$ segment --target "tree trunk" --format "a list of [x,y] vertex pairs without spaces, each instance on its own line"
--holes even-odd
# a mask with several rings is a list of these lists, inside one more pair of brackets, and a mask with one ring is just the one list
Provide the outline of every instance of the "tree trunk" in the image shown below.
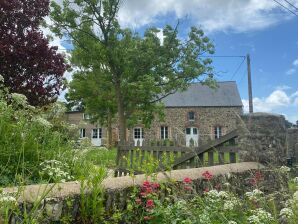
[[111,148],[113,144],[112,143],[112,117],[110,113],[108,113],[108,121],[107,125],[108,133],[108,146],[109,150]]
[[116,95],[117,99],[118,115],[118,119],[119,133],[119,137],[120,141],[119,144],[121,145],[125,145],[126,143],[126,121],[124,111],[124,107],[120,84],[120,82],[116,82],[115,87]]

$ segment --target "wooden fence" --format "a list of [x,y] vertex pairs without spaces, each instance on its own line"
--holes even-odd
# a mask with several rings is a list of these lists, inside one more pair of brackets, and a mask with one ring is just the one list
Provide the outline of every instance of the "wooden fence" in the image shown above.
[[176,145],[168,146],[160,144],[158,146],[154,145],[138,146],[118,146],[117,163],[118,168],[116,169],[115,176],[124,176],[132,172],[136,174],[144,173],[144,171],[149,162],[153,166],[155,165],[158,170],[194,168],[199,167],[230,163],[236,163],[238,158],[238,152],[239,148],[236,141],[238,136],[238,129],[231,132],[202,146],[196,147],[174,146]]

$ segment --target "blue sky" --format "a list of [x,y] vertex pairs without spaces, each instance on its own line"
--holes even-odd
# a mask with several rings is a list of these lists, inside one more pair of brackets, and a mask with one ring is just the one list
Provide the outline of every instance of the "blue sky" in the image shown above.
[[[119,14],[119,19],[122,26],[131,28],[141,33],[146,27],[155,26],[162,29],[167,23],[174,26],[179,18],[180,20],[179,30],[181,38],[185,38],[188,31],[191,26],[201,27],[216,46],[216,51],[215,55],[244,56],[249,53],[251,58],[253,93],[255,111],[278,113],[283,114],[292,122],[298,121],[298,18],[272,0],[162,0],[127,0],[122,3]],[[247,79],[246,60],[235,74],[243,59],[239,57],[230,58],[213,58],[216,73],[219,81],[236,80],[246,111],[247,109]],[[298,14],[298,10],[290,6],[283,0],[277,0],[282,4]],[[293,4],[298,8],[298,0],[287,0]]]

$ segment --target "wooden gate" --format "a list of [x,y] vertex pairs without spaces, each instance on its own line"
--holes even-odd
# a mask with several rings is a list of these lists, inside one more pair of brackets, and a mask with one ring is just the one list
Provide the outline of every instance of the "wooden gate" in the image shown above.
[[149,163],[156,166],[156,171],[171,169],[178,169],[193,168],[205,166],[210,166],[220,164],[233,163],[237,162],[239,147],[236,143],[236,140],[238,136],[238,130],[236,129],[217,139],[210,141],[206,144],[198,147],[170,146],[164,146],[162,145],[158,146],[154,145],[148,146],[118,146],[117,161],[117,165],[118,167],[115,172],[115,176],[122,176],[127,175],[132,172],[135,174],[145,173],[143,169]]

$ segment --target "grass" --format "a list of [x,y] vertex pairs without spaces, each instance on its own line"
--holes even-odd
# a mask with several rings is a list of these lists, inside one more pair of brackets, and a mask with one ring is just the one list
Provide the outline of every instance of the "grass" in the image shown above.
[[89,149],[85,151],[83,155],[86,160],[91,162],[92,164],[96,166],[100,166],[112,169],[116,167],[116,163],[117,149],[115,148],[108,150],[102,148],[98,148],[92,147],[94,148],[89,148]]

